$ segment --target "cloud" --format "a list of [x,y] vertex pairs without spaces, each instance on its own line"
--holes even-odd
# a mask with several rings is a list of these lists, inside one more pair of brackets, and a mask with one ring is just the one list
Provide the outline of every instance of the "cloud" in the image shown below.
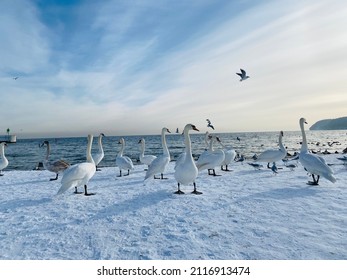
[[[210,118],[219,131],[298,130],[297,120],[303,115],[315,121],[321,118],[341,116],[345,111],[343,104],[347,104],[344,82],[346,74],[347,40],[344,31],[346,8],[340,1],[284,1],[267,1],[252,7],[247,1],[242,3],[200,1],[196,2],[177,1],[169,7],[161,3],[159,7],[156,1],[142,1],[133,6],[127,1],[109,1],[99,5],[89,3],[72,7],[67,27],[53,27],[39,16],[38,8],[25,1],[7,2],[6,21],[7,30],[0,28],[0,34],[14,33],[13,38],[4,37],[6,42],[0,46],[8,58],[0,68],[1,92],[5,94],[0,109],[8,118],[6,126],[11,125],[33,134],[84,135],[90,131],[105,132],[109,135],[142,134],[159,133],[163,126],[174,128],[184,126],[188,121],[204,128],[206,118]],[[246,69],[251,78],[241,83],[236,73],[240,68]],[[22,71],[26,73],[15,82],[8,74],[12,71]],[[14,43],[28,40],[29,33],[31,43],[28,49]],[[21,30],[20,26],[29,26],[28,33]],[[22,16],[15,24],[18,13]],[[64,38],[69,38],[65,47]]]

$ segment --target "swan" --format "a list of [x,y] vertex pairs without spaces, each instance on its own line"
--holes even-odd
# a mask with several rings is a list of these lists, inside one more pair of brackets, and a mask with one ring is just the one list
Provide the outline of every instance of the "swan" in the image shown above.
[[65,170],[71,165],[65,161],[61,159],[60,160],[52,161],[49,160],[50,150],[50,145],[49,141],[45,140],[40,146],[40,147],[47,146],[47,149],[46,156],[43,162],[43,165],[45,169],[56,174],[56,176],[55,178],[51,178],[50,181],[57,180],[58,178],[59,173],[61,173]]
[[[333,175],[334,173],[332,169],[328,166],[323,158],[314,154],[309,154],[308,149],[306,135],[304,128],[304,123],[308,124],[307,123],[305,118],[300,118],[299,122],[302,135],[302,144],[299,156],[299,160],[307,172],[310,173],[313,179],[313,182],[309,181],[308,184],[311,185],[318,185],[319,180],[321,176],[334,183],[337,181]],[[316,179],[315,174],[317,177]]]
[[[161,139],[163,151],[163,154],[159,156],[155,159],[152,162],[148,167],[148,169],[146,173],[144,181],[153,176],[154,176],[154,179],[168,179],[163,177],[163,173],[164,173],[166,168],[170,161],[170,154],[167,145],[165,135],[165,133],[171,133],[169,129],[165,127],[163,127],[161,133]],[[161,174],[160,178],[155,177],[155,175],[160,173]]]
[[178,190],[174,194],[184,194],[184,192],[180,190],[180,185],[187,185],[193,182],[194,188],[192,193],[197,194],[202,194],[202,192],[197,192],[196,187],[195,180],[198,174],[198,170],[193,159],[191,149],[191,142],[189,134],[189,130],[194,130],[199,131],[196,126],[188,123],[185,127],[183,132],[185,141],[185,150],[182,156],[178,162],[176,162],[175,171],[174,176],[178,184]]
[[98,139],[98,153],[97,153],[93,156],[93,160],[94,160],[96,166],[96,170],[99,171],[98,166],[100,162],[101,162],[104,157],[104,153],[102,143],[102,137],[105,137],[104,133],[100,133]]
[[119,168],[120,174],[118,177],[122,177],[122,169],[124,169],[128,171],[129,172],[125,175],[123,176],[127,176],[130,174],[130,170],[134,169],[134,166],[132,160],[127,156],[123,156],[123,154],[125,146],[125,142],[124,138],[120,138],[119,142],[117,143],[121,144],[121,148],[116,158],[116,164]]
[[266,150],[259,155],[255,160],[259,162],[268,162],[267,167],[271,169],[270,164],[270,162],[274,163],[275,162],[284,159],[287,154],[286,148],[284,146],[282,142],[283,132],[284,131],[280,131],[279,138],[279,145],[280,149],[274,150],[272,149]]
[[[221,175],[216,175],[215,171],[215,167],[221,165],[225,158],[225,154],[224,154],[223,150],[219,149],[215,150],[213,148],[213,143],[216,139],[219,143],[220,141],[219,137],[214,136],[210,136],[210,138],[209,149],[201,154],[196,163],[196,165],[199,171],[206,169],[208,169],[208,175],[219,176]],[[211,174],[210,170],[211,171],[212,169],[213,173]]]
[[[219,142],[223,149],[225,156],[225,158],[223,162],[221,164],[221,170],[224,171],[233,171],[228,169],[228,165],[233,161],[235,160],[236,155],[236,151],[230,146],[225,146],[221,141]],[[225,166],[225,169],[222,167]]]
[[139,159],[141,163],[147,165],[147,166],[150,165],[152,161],[157,157],[153,155],[146,155],[144,154],[145,150],[145,139],[143,138],[141,139],[140,139],[138,143],[141,144],[140,149],[140,154]]
[[94,175],[96,171],[96,167],[93,159],[91,153],[92,143],[93,139],[93,135],[88,135],[88,140],[86,156],[87,156],[87,161],[82,163],[76,164],[71,166],[64,171],[61,181],[61,186],[57,194],[61,194],[71,187],[75,187],[75,193],[77,193],[77,187],[83,185],[84,185],[84,195],[89,196],[95,193],[87,193],[87,185],[89,181]]
[[8,165],[9,162],[8,161],[5,155],[4,148],[4,147],[8,145],[4,142],[1,142],[0,145],[0,176],[3,176],[3,174],[1,173],[3,169],[5,169]]

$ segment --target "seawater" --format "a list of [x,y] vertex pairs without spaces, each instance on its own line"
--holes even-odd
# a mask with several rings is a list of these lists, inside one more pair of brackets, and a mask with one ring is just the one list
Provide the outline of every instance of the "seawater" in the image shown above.
[[[38,164],[44,160],[46,153],[46,147],[38,147],[45,140],[49,140],[51,148],[50,160],[63,159],[72,164],[83,162],[86,160],[86,155],[87,137],[74,137],[72,138],[17,139],[17,143],[9,144],[5,149],[5,154],[10,163],[5,170],[33,170]],[[116,156],[120,150],[121,146],[118,142],[121,137],[125,138],[126,143],[124,154],[128,156],[133,160],[134,164],[138,164],[140,149],[138,142],[143,137],[146,142],[146,147],[145,154],[161,155],[162,151],[161,140],[161,135],[139,135],[137,136],[109,136],[103,137],[103,145],[105,156],[99,167],[116,167]],[[270,148],[274,149],[278,148],[278,140],[279,132],[258,132],[226,133],[214,133],[210,133],[217,135],[226,146],[230,145],[236,150],[238,154],[243,155],[247,158],[251,158],[254,154],[258,154],[265,150]],[[341,153],[347,146],[347,134],[345,130],[332,130],[327,131],[306,131],[309,149],[322,152],[326,150],[331,153]],[[172,133],[165,136],[172,160],[175,160],[184,149],[184,139],[182,134]],[[300,131],[284,131],[283,143],[291,155],[300,150],[302,137]],[[191,134],[193,156],[196,160],[205,148],[205,133]],[[97,139],[98,135],[94,135],[92,155],[98,152]],[[215,143],[213,148],[222,148],[219,144]],[[334,141],[339,143],[328,146]]]

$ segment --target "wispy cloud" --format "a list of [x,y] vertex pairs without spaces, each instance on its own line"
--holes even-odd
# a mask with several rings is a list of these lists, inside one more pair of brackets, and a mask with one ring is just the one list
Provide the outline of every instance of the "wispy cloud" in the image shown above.
[[[253,6],[247,1],[159,1],[105,1],[97,4],[88,1],[76,6],[63,7],[56,4],[49,6],[36,6],[34,1],[5,1],[2,24],[0,28],[2,63],[0,67],[0,90],[2,94],[1,113],[9,117],[2,126],[11,126],[28,134],[83,135],[90,131],[106,131],[110,134],[129,134],[158,133],[162,126],[179,127],[190,121],[204,128],[206,117],[211,118],[219,131],[284,130],[298,129],[297,122],[302,115],[313,121],[323,118],[339,117],[344,114],[347,101],[345,84],[347,48],[346,23],[347,6],[338,0],[332,1],[266,1]],[[251,78],[241,84],[236,73],[241,68],[246,69]],[[11,78],[18,73],[22,76],[16,81]]]

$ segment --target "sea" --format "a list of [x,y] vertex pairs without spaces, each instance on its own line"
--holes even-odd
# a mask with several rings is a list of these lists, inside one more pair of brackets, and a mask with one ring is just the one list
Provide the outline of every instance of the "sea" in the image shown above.
[[[50,160],[64,159],[72,165],[86,161],[86,155],[87,137],[49,138],[22,139],[17,137],[17,143],[9,143],[5,149],[5,155],[10,163],[5,170],[35,170],[44,159],[46,155],[46,147],[40,147],[43,141],[47,139],[50,143],[51,149]],[[113,136],[106,136],[102,140],[105,155],[99,167],[116,167],[116,157],[121,148],[119,140],[122,136],[125,140],[125,149],[123,154],[131,158],[134,164],[140,164],[139,160],[140,148],[139,139],[144,138],[146,142],[145,154],[160,155],[162,152],[161,135]],[[244,132],[222,133],[214,133],[213,131],[209,132],[219,137],[225,146],[232,146],[236,151],[239,156],[243,155],[247,160],[267,149],[275,149],[279,148],[278,144],[279,132]],[[342,154],[347,147],[347,130],[322,130],[320,131],[306,131],[307,138],[309,149],[316,153],[331,153]],[[166,134],[166,139],[172,161],[175,161],[184,150],[184,139],[182,134],[178,133]],[[284,131],[283,142],[287,150],[289,156],[294,155],[300,151],[302,137],[300,131]],[[196,160],[206,147],[205,138],[205,133],[191,134],[193,156]],[[98,149],[97,139],[99,135],[94,135],[94,139],[92,149],[92,155],[97,153]],[[222,148],[220,144],[214,143],[214,149]]]

